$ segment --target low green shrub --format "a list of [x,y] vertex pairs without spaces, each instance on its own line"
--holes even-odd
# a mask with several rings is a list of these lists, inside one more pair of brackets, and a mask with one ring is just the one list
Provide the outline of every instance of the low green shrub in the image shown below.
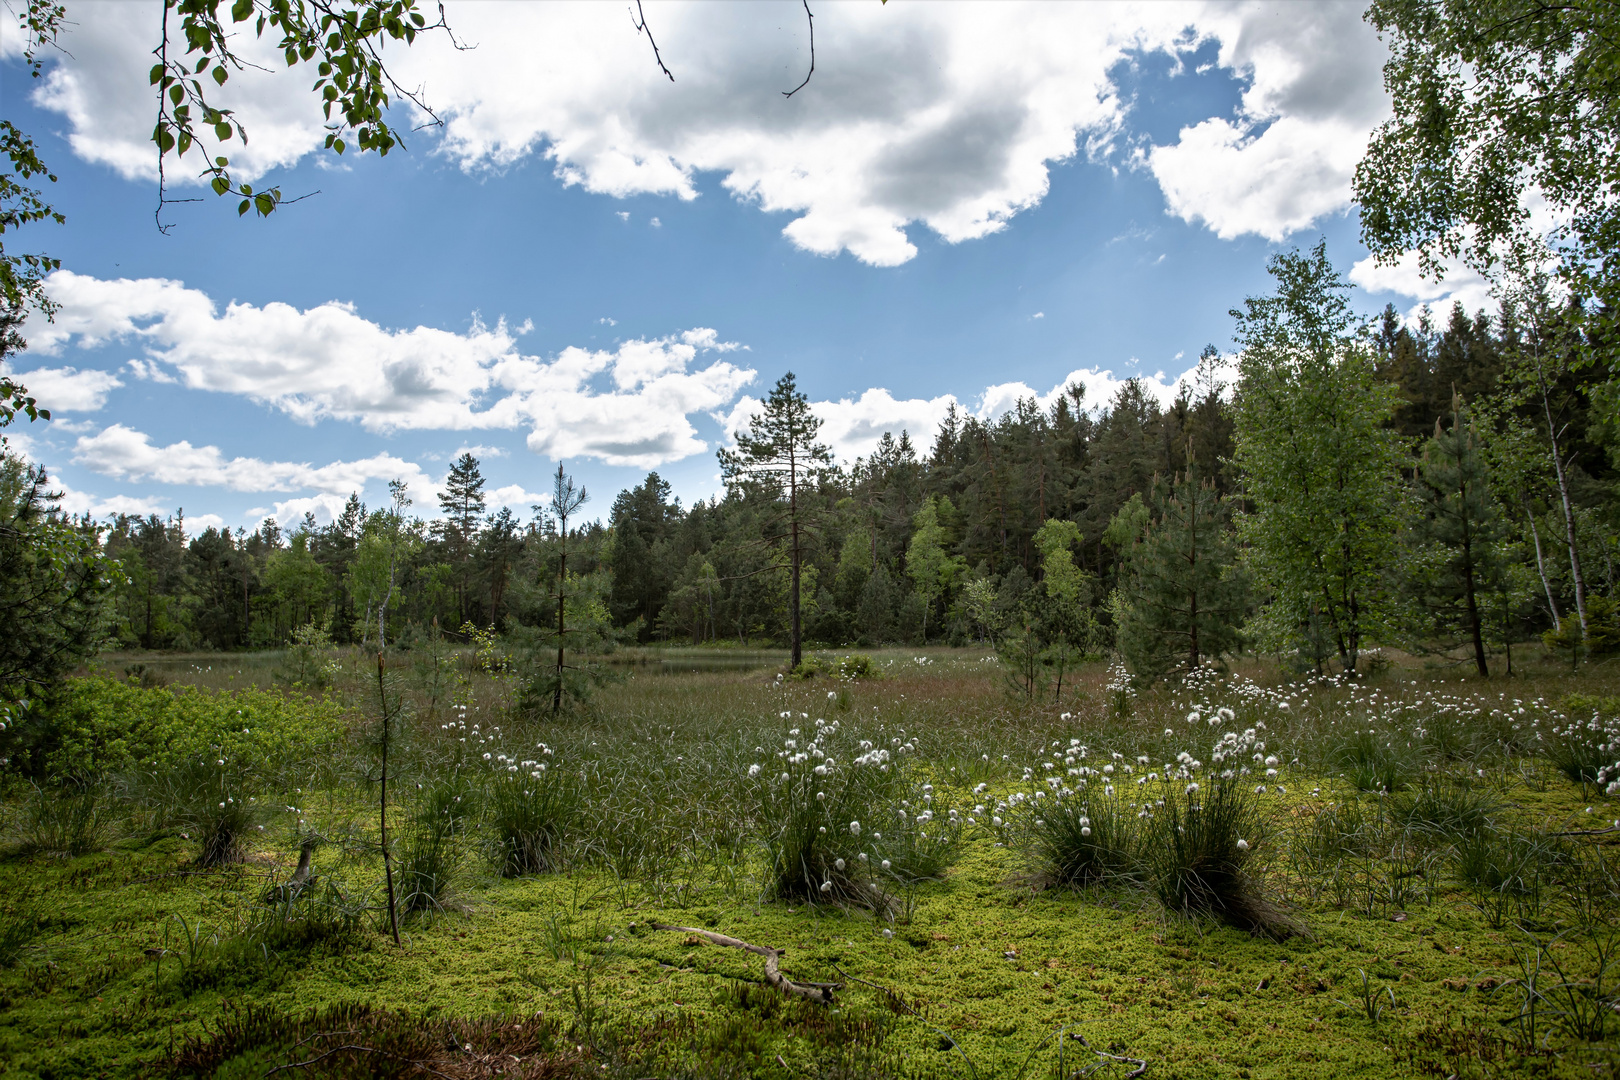
[[834,670],[836,677],[842,680],[851,681],[881,678],[881,673],[872,657],[865,654],[854,653],[846,655],[839,660]]
[[100,676],[69,680],[52,699],[31,712],[23,723],[0,734],[12,766],[27,774],[89,781],[135,767],[158,767],[203,757],[253,760],[262,772],[274,772],[292,763],[314,759],[340,742],[348,731],[347,711],[336,701],[252,689],[215,694],[190,687],[146,688]]
[[815,656],[806,656],[786,674],[789,678],[801,681],[828,674],[831,666],[827,661]]
[[292,642],[285,655],[283,666],[274,673],[276,678],[298,688],[323,690],[329,687],[341,668],[337,661],[335,647],[325,627],[312,621],[293,630]]

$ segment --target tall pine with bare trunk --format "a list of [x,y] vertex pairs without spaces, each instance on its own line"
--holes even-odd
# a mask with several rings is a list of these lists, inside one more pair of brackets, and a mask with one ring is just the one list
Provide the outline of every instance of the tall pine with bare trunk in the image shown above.
[[813,498],[819,480],[831,462],[830,448],[815,441],[822,422],[812,413],[807,397],[797,389],[794,373],[788,372],[775,384],[761,413],[751,416],[746,430],[736,432],[736,450],[719,450],[723,480],[731,488],[756,487],[778,504],[782,514],[780,530],[766,536],[767,541],[786,547],[790,577],[789,618],[791,665],[796,668],[802,660],[800,584],[806,544],[812,526]]

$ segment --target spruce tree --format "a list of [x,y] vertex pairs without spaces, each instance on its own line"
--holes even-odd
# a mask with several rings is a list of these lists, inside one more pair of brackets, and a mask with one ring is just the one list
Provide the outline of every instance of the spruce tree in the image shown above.
[[1485,595],[1496,591],[1502,569],[1500,547],[1506,528],[1490,486],[1485,458],[1476,432],[1459,396],[1453,398],[1449,430],[1437,419],[1433,435],[1423,446],[1415,487],[1420,515],[1416,523],[1417,540],[1435,556],[1415,560],[1414,575],[1421,598],[1435,619],[1430,631],[1460,631],[1471,643],[1476,669],[1481,678],[1489,675],[1485,644]]
[[1248,590],[1237,565],[1228,504],[1216,491],[1212,480],[1199,479],[1191,467],[1171,484],[1158,484],[1152,501],[1151,518],[1139,540],[1129,549],[1122,578],[1117,645],[1128,666],[1137,678],[1152,679],[1182,665],[1191,672],[1207,659],[1219,658],[1237,649],[1241,643],[1240,627],[1248,608]]
[[863,585],[856,614],[858,628],[863,639],[869,644],[876,645],[893,639],[895,635],[895,611],[897,600],[893,580],[886,566],[881,561]]
[[467,621],[467,597],[472,557],[477,542],[480,520],[485,510],[486,500],[483,490],[486,480],[481,476],[480,462],[469,452],[464,452],[451,466],[438,500],[443,517],[438,530],[455,576],[459,627]]

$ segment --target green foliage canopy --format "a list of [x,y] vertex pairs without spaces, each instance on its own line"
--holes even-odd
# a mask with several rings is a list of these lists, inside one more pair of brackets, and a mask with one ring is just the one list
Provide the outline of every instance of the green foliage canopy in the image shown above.
[[[1324,242],[1309,252],[1274,255],[1268,268],[1278,284],[1274,295],[1247,299],[1244,309],[1232,313],[1238,324],[1240,382],[1235,400],[1236,462],[1243,471],[1246,495],[1252,508],[1239,519],[1252,570],[1270,596],[1266,624],[1273,647],[1299,635],[1325,640],[1346,671],[1353,670],[1364,639],[1387,628],[1391,611],[1383,576],[1395,553],[1399,472],[1406,456],[1402,438],[1387,426],[1395,406],[1395,388],[1376,379],[1372,353],[1345,298],[1349,288],[1327,260]],[[1319,645],[1310,659],[1323,659]]]

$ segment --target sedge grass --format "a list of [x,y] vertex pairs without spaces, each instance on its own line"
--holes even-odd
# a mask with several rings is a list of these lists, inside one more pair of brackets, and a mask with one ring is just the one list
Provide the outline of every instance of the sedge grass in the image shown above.
[[[246,836],[251,863],[197,869],[198,842],[171,834],[87,856],[0,864],[7,884],[36,876],[60,909],[1,980],[0,1039],[21,1070],[62,1072],[70,1054],[120,1076],[162,1059],[171,1018],[180,1041],[221,1017],[221,999],[297,1011],[340,1002],[362,982],[377,1007],[469,1023],[544,1012],[565,1033],[589,1012],[591,1074],[612,1075],[646,1039],[693,1056],[641,1075],[696,1075],[736,1031],[746,1055],[715,1062],[735,1075],[816,1070],[804,1021],[760,1009],[761,994],[722,996],[708,990],[758,976],[758,963],[645,928],[650,920],[711,927],[788,950],[785,963],[799,977],[840,980],[839,970],[900,992],[929,1019],[889,1010],[888,996],[853,982],[840,998],[852,1017],[879,1010],[910,1073],[962,1065],[927,1023],[942,1029],[983,1074],[1049,1073],[1058,1060],[1049,1036],[1077,1016],[1097,1019],[1095,1044],[1150,1058],[1167,1075],[1404,1075],[1403,1041],[1423,1030],[1511,1030],[1512,996],[1475,990],[1484,977],[1519,978],[1497,943],[1517,919],[1580,929],[1560,943],[1572,985],[1594,977],[1586,936],[1620,908],[1598,837],[1576,836],[1578,857],[1545,865],[1539,899],[1511,886],[1500,931],[1476,904],[1491,888],[1441,871],[1454,841],[1398,819],[1393,796],[1357,795],[1326,757],[1348,733],[1371,726],[1413,754],[1417,779],[1485,770],[1497,828],[1591,830],[1620,815],[1596,792],[1555,777],[1535,789],[1508,767],[1555,715],[1564,676],[1463,688],[1427,675],[1353,682],[1290,680],[1256,668],[1141,692],[1122,718],[1106,708],[1106,671],[1086,670],[1070,713],[1007,704],[979,652],[936,652],[931,664],[877,654],[884,678],[850,684],[847,711],[821,680],[779,686],[769,672],[642,676],[601,691],[595,716],[516,723],[501,711],[493,678],[469,676],[465,734],[444,732],[430,713],[403,734],[392,822],[412,815],[416,783],[457,770],[480,796],[455,835],[463,854],[499,846],[482,755],[530,761],[543,741],[580,781],[580,819],[558,842],[560,872],[504,878],[459,874],[446,918],[417,921],[398,952],[365,919],[352,937],[267,946],[270,954],[186,991],[172,956],[143,960],[170,912],[241,941],[264,886],[259,859],[288,856],[292,811]],[[1193,761],[1202,799],[1227,769],[1259,817],[1242,872],[1295,905],[1316,936],[1277,944],[1201,920],[1165,920],[1109,891],[1028,893],[1007,883],[1028,862],[987,822],[997,802],[1083,767],[1092,801],[1111,783],[1140,829],[1166,822],[1164,766],[1186,751]],[[886,887],[911,905],[911,921],[870,920],[861,908],[776,892],[765,842],[773,833],[748,766],[772,762],[791,726],[812,730],[818,718],[891,751],[908,741],[906,786],[887,793],[876,814],[936,808],[916,836],[958,811],[960,838],[930,880]],[[319,876],[344,875],[373,906],[380,877],[363,764],[309,760],[277,767],[273,793],[334,843],[319,850]],[[1360,971],[1398,989],[1399,1011],[1378,1026],[1335,1010]],[[593,983],[543,951],[543,920],[567,909],[592,929],[571,947],[591,965]],[[1354,803],[1365,827],[1341,821],[1332,865],[1277,858],[1304,845],[1310,822]],[[1424,741],[1419,730],[1440,715],[1465,716],[1486,735],[1459,759]],[[1216,741],[1251,729],[1268,746],[1212,758]],[[621,832],[630,858],[615,869],[586,855]],[[1096,750],[1071,767],[1062,753],[1076,735]],[[1553,1025],[1554,1043],[1574,1061],[1578,1037]],[[1329,878],[1351,885],[1339,903]]]

